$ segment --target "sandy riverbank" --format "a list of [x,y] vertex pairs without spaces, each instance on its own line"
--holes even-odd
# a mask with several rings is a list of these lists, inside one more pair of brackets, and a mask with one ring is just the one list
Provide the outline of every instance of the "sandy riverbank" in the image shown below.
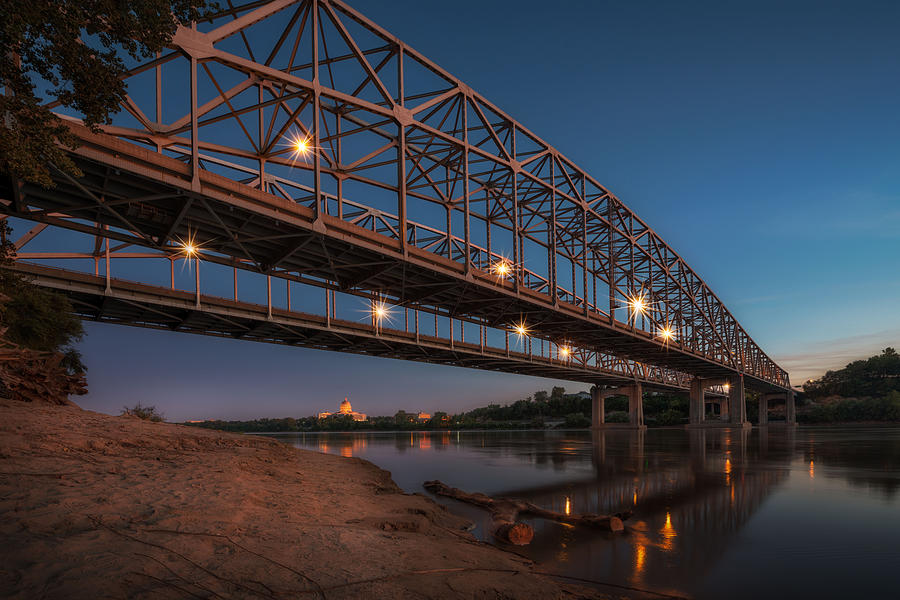
[[272,440],[98,414],[75,407],[38,406],[0,399],[0,596],[31,598],[402,598],[576,598],[592,592],[562,585],[536,573],[529,561],[473,539],[463,530],[467,523],[423,496],[404,494],[392,481],[389,473],[361,459],[349,459],[291,448]]

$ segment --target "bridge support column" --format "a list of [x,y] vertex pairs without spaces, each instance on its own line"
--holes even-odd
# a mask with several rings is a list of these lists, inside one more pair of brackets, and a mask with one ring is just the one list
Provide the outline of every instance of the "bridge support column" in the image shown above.
[[785,394],[785,417],[787,425],[796,425],[796,416],[795,397],[794,392],[790,391]]
[[604,424],[605,424],[605,390],[597,385],[593,385],[590,391],[592,403],[592,428],[598,428]]
[[758,426],[764,426],[768,425],[768,400],[769,398],[767,394],[761,394],[759,400],[759,405]]
[[705,419],[705,393],[703,383],[700,378],[696,377],[691,380],[690,389],[689,414],[689,423],[692,425],[698,425],[703,423]]
[[644,422],[642,398],[642,386],[639,382],[621,389],[626,393],[629,399],[629,423],[633,426],[640,427],[644,427]]
[[740,373],[729,377],[729,396],[728,401],[730,418],[729,422],[735,425],[743,425],[747,423],[746,414],[746,405],[743,376]]
[[719,405],[720,420],[723,422],[729,422],[730,409],[729,406],[730,402],[729,399],[722,399],[720,398],[718,403]]
[[[592,407],[592,429],[645,429],[643,416],[642,395],[642,385],[636,384],[614,388],[604,388],[597,386],[591,387]],[[605,418],[605,399],[617,395],[625,395],[629,400],[629,423],[606,423]]]

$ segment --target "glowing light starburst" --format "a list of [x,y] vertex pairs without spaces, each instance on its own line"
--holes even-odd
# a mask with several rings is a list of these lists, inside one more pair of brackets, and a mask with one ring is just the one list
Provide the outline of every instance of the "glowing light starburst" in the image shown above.
[[300,160],[305,161],[310,154],[316,149],[310,134],[294,131],[284,136],[284,141],[281,145],[286,146],[291,158],[293,164]]
[[507,278],[513,273],[513,265],[509,261],[504,258],[502,258],[491,265],[491,272],[499,278]]
[[307,154],[310,150],[310,146],[308,138],[296,139],[292,140],[292,149],[293,153],[299,155],[303,155]]
[[512,329],[513,333],[521,339],[528,336],[530,332],[524,320],[521,320],[517,323],[513,324]]
[[181,255],[186,261],[193,259],[199,259],[202,246],[196,239],[195,234],[189,231],[185,238],[176,238],[177,244],[177,254]]
[[729,393],[730,389],[730,384],[726,383],[722,386],[723,388],[723,389],[726,394]]
[[385,321],[389,323],[392,322],[392,317],[391,308],[387,303],[382,300],[372,300],[369,312],[374,320],[376,325],[380,325]]
[[571,348],[567,345],[561,345],[563,346],[559,346],[559,351],[558,349],[559,355],[563,358],[569,358],[572,352]]
[[664,326],[660,326],[657,332],[657,337],[661,339],[666,346],[671,342],[676,340],[676,335],[674,330],[668,323]]
[[650,309],[650,305],[646,293],[642,292],[629,298],[627,302],[634,315],[645,315]]

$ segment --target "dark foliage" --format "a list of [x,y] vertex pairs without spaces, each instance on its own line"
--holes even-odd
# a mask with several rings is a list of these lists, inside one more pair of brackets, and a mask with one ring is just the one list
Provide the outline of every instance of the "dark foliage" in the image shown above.
[[808,409],[798,412],[798,421],[805,423],[824,423],[874,421],[900,422],[900,391],[895,390],[883,397],[867,399],[844,399],[833,402],[811,405]]
[[[124,55],[134,59],[150,57],[170,41],[178,24],[199,20],[219,7],[204,0],[31,0],[0,2],[0,82],[7,91],[0,98],[0,112],[4,125],[0,130],[0,171],[49,187],[52,183],[49,164],[73,176],[81,176],[60,145],[73,147],[76,141],[67,128],[43,103],[51,97],[80,113],[89,127],[107,123],[125,97],[126,92],[123,77],[127,70]],[[45,89],[38,89],[36,82],[40,82]]]
[[165,418],[163,414],[157,410],[156,406],[144,406],[140,403],[138,403],[133,407],[123,407],[122,415],[134,416],[144,420],[147,420],[153,422],[162,422]]
[[900,391],[900,354],[890,347],[883,350],[882,354],[849,363],[845,368],[835,371],[829,371],[819,379],[805,383],[803,387],[806,395],[813,400],[830,396],[857,397],[878,397],[886,395],[892,391]]
[[79,318],[73,314],[72,306],[64,295],[33,285],[26,277],[2,267],[10,265],[15,255],[13,246],[9,241],[10,227],[5,221],[0,226],[0,292],[6,297],[6,301],[0,304],[0,320],[7,329],[4,337],[11,342],[25,348],[43,352],[58,352],[63,354],[62,366],[72,375],[86,372],[79,353],[72,345],[83,337],[83,327]]

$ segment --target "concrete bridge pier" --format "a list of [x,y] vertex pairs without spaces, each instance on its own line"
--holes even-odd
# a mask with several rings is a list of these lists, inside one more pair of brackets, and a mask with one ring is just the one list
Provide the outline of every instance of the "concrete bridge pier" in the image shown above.
[[768,414],[768,406],[770,400],[783,400],[785,405],[785,425],[796,425],[796,413],[794,392],[781,392],[762,394],[759,401],[759,426],[769,425]]
[[[704,379],[696,377],[691,381],[690,394],[690,419],[688,427],[701,427],[732,426],[749,427],[750,424],[746,417],[746,401],[742,375],[737,374],[726,378],[714,378]],[[709,387],[728,383],[728,398],[715,400],[719,406],[720,419],[716,421],[705,421],[706,405],[705,390]]]
[[640,428],[645,427],[644,422],[643,406],[642,401],[642,386],[639,382],[635,384],[621,388],[629,398],[629,421],[631,425]]
[[690,389],[689,414],[689,421],[690,425],[701,425],[705,420],[705,390],[702,379],[696,377],[691,380]]
[[[642,397],[642,386],[639,382],[635,384],[616,388],[602,388],[596,385],[591,388],[592,406],[592,428],[596,429],[605,428],[633,428],[642,429],[647,428],[644,424]],[[605,423],[605,399],[617,395],[625,395],[629,401],[629,423]]]
[[729,396],[728,400],[729,408],[729,422],[734,425],[745,426],[750,426],[746,416],[746,403],[743,374],[737,374],[729,377]]

